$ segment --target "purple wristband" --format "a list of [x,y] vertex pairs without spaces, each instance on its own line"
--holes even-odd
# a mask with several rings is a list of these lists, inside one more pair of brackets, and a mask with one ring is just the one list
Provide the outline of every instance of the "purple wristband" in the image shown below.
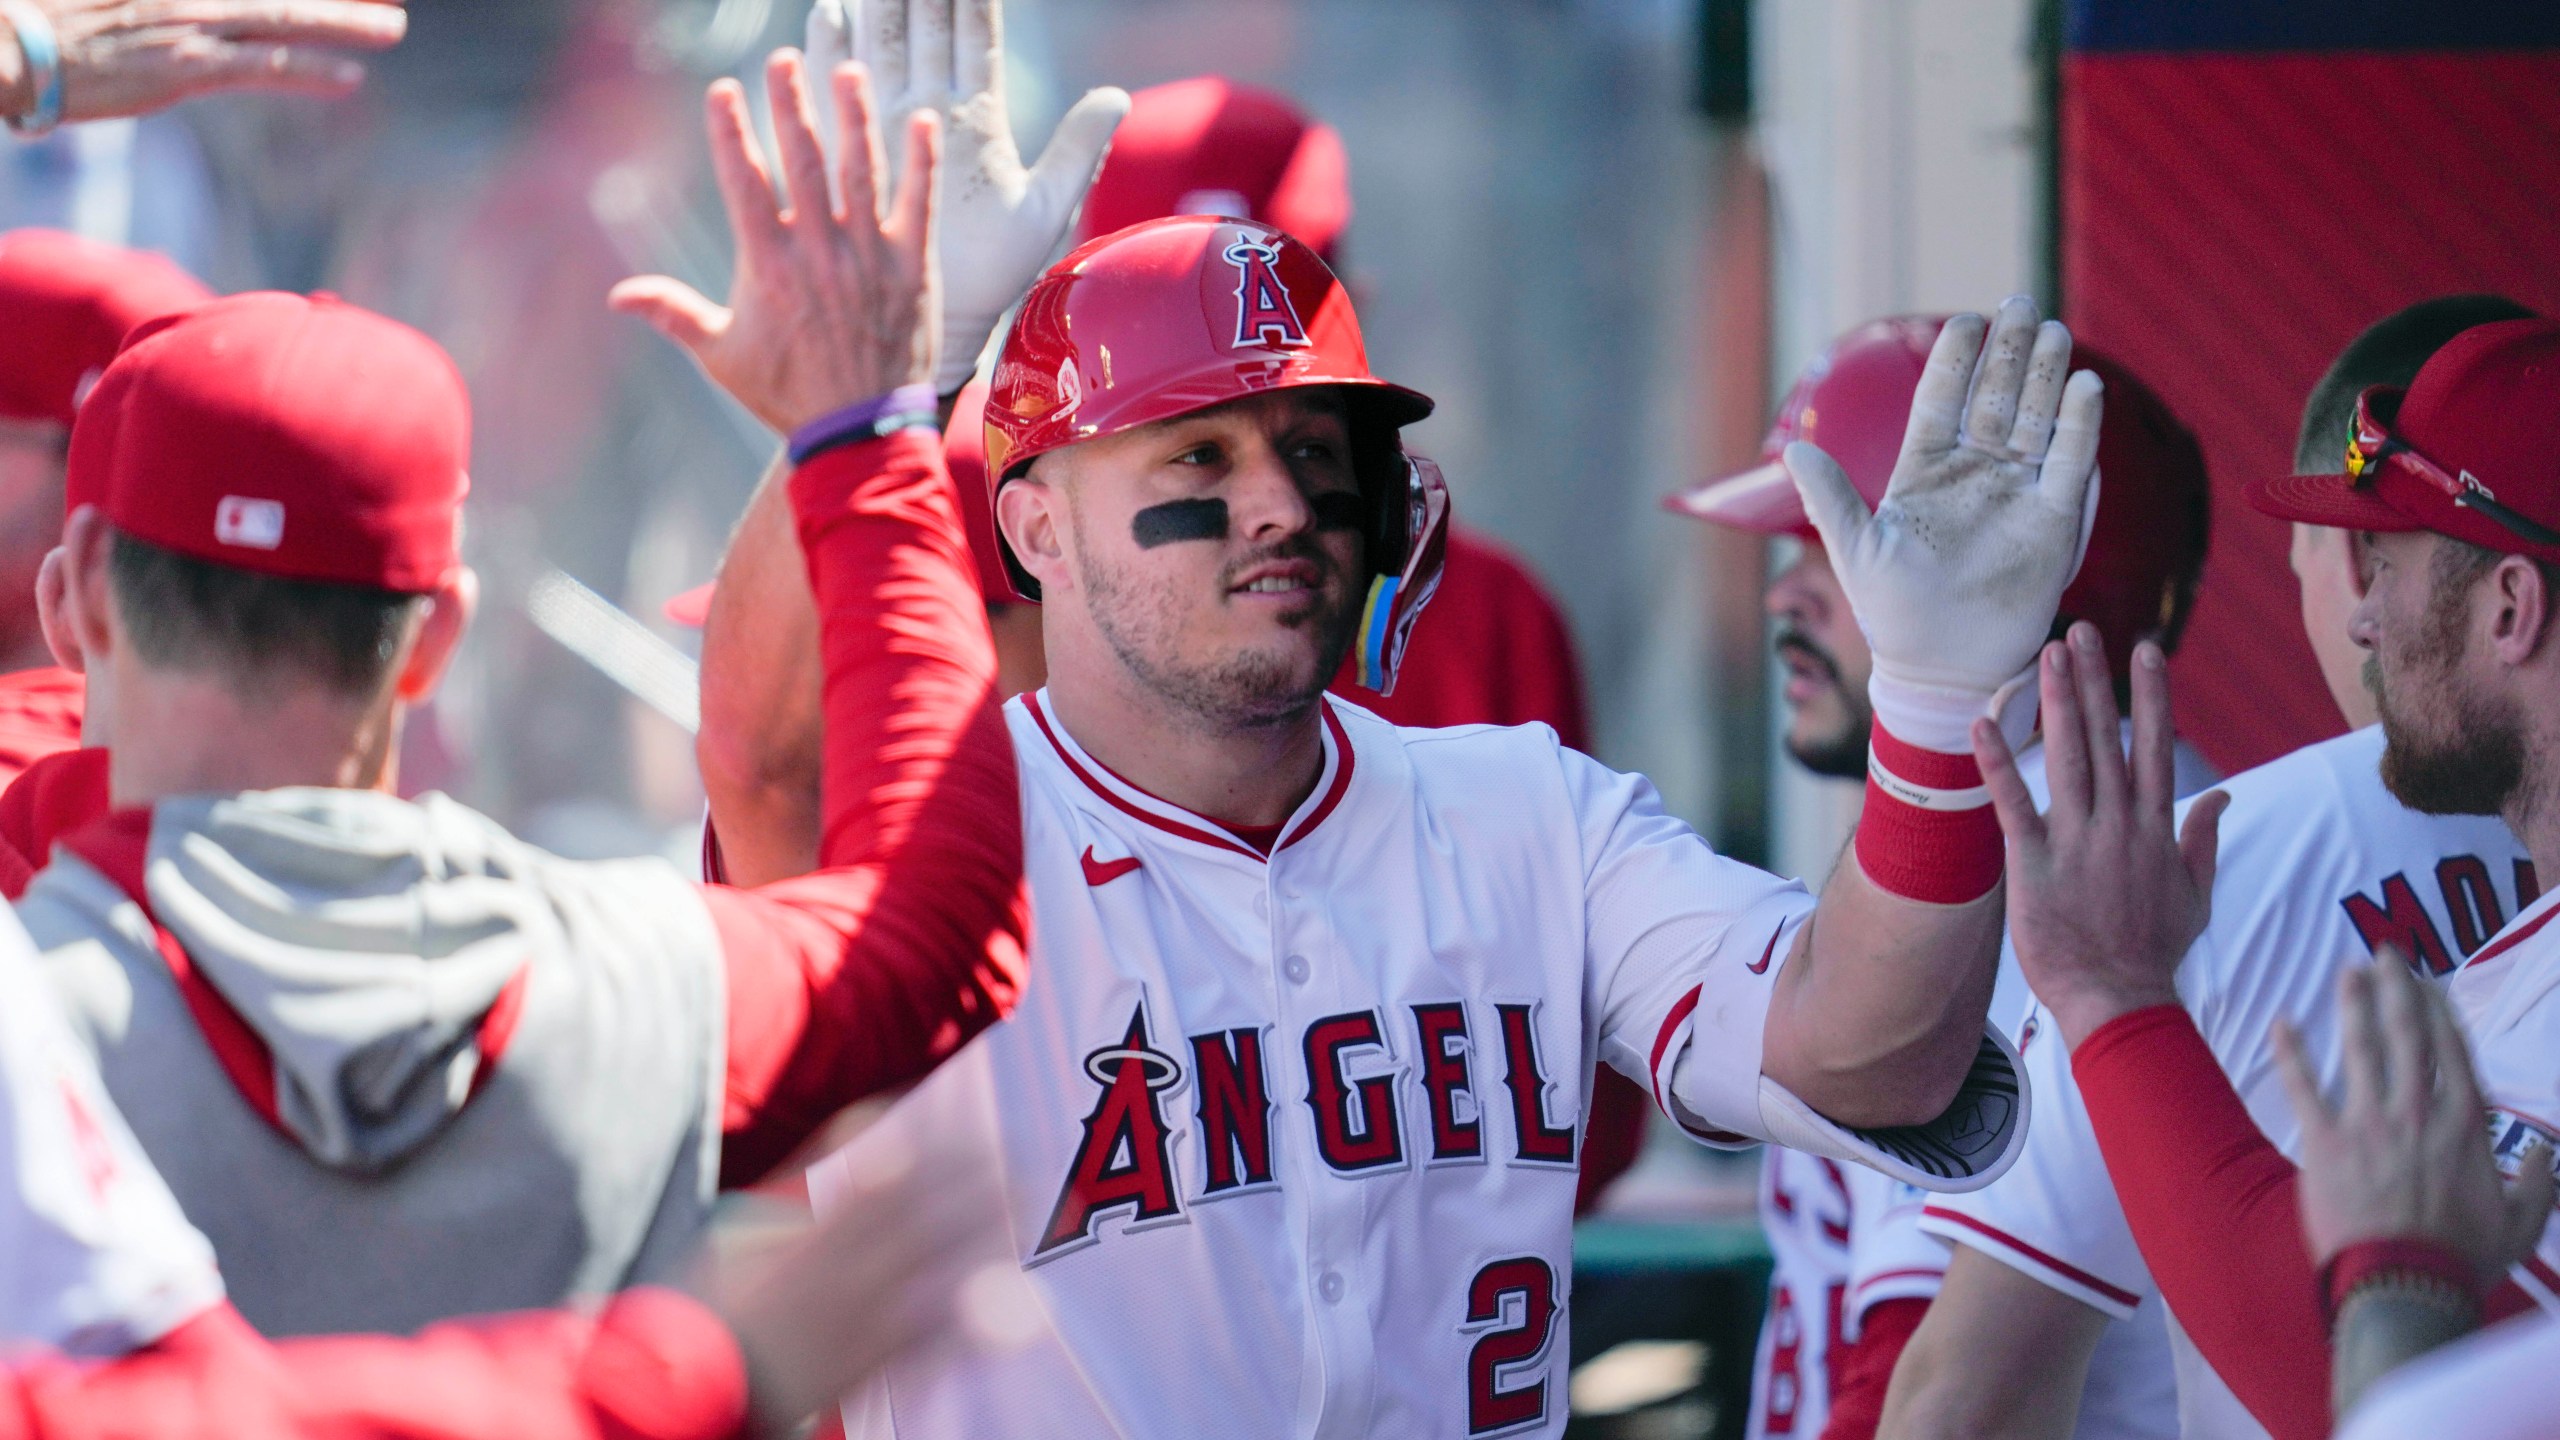
[[823,451],[840,445],[876,439],[906,428],[936,425],[938,418],[938,397],[931,383],[918,383],[904,386],[820,417],[792,431],[787,440],[788,451],[795,466]]

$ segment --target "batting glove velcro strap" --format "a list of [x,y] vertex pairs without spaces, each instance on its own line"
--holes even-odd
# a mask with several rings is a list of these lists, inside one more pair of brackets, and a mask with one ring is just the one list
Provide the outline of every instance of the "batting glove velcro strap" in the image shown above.
[[1901,741],[1879,724],[1872,731],[1867,794],[1854,845],[1858,862],[1867,878],[1893,895],[1926,903],[1960,905],[1986,896],[2000,880],[2004,859],[2002,835],[1977,763],[1971,755],[1923,749]]

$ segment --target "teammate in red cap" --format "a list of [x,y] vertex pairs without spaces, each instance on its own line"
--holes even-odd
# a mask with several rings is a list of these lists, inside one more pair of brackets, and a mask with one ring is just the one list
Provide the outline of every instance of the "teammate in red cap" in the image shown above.
[[[692,887],[656,861],[579,866],[541,854],[442,796],[410,804],[391,795],[402,716],[432,692],[468,621],[476,585],[459,552],[470,414],[460,378],[440,349],[404,326],[327,298],[236,296],[144,328],[107,369],[73,433],[74,487],[101,498],[68,523],[63,624],[88,662],[115,810],[60,831],[19,909],[108,1091],[218,1259],[240,1311],[269,1333],[402,1328],[443,1316],[588,1296],[663,1274],[686,1253],[720,1186],[761,1176],[851,1099],[913,1079],[997,1016],[1022,982],[1023,918],[1014,771],[989,691],[992,663],[937,445],[894,406],[802,448],[788,483],[811,576],[825,607],[827,825],[819,873],[755,891]],[[908,179],[886,221],[875,215],[867,146],[850,147],[840,179],[852,212],[779,208],[753,150],[724,152],[729,199],[743,234],[739,306],[716,312],[732,394],[781,429],[828,420],[931,373],[930,125],[910,134]],[[815,166],[811,101],[789,59],[771,72],[786,159]],[[743,146],[745,97],[725,81],[710,97],[718,134]],[[837,97],[867,124],[858,87]]]
[[[1748,1433],[1856,1440],[1875,1434],[1895,1364],[1947,1274],[1947,1245],[1921,1231],[1922,1192],[1826,1158],[1772,1149],[1762,1163],[1761,1216],[1774,1255],[1769,1318],[1761,1329]],[[1908,418],[1910,398],[1944,318],[1908,317],[1871,322],[1840,337],[1810,365],[1782,401],[1758,467],[1675,494],[1665,507],[1717,524],[1801,540],[1803,553],[1771,583],[1767,597],[1793,719],[1785,741],[1792,756],[1818,774],[1865,779],[1869,754],[1871,654],[1779,457],[1796,440],[1822,444],[1871,503],[1882,499]],[[2086,556],[2061,602],[2061,619],[2091,619],[2129,659],[2133,641],[2150,636],[2173,646],[2192,601],[2206,553],[2209,482],[2198,445],[2151,391],[2119,366],[2085,350],[2081,359],[2107,382],[2109,403],[2099,448],[2100,496]],[[2087,1440],[2139,1440],[2176,1431],[2166,1343],[2155,1307],[2136,1325],[2111,1328],[2074,1432]],[[1992,1018],[2016,1037],[2029,997],[2005,954]],[[2210,783],[2211,768],[2181,746],[2180,794]],[[2022,760],[2042,780],[2033,749]]]
[[211,293],[164,258],[52,231],[19,230],[0,235],[0,311],[9,317],[0,340],[0,788],[41,757],[79,745],[84,687],[79,674],[55,664],[41,627],[37,580],[44,560],[58,540],[65,507],[64,462],[75,412],[130,330],[155,316],[191,308]]
[[[2547,1185],[2504,1215],[2424,1217],[2399,1244],[2348,1250],[2315,1276],[2295,1209],[2296,1175],[2226,1077],[2174,986],[2214,882],[2210,823],[2174,834],[2165,800],[2147,788],[2129,797],[2121,771],[2097,757],[2085,795],[2057,799],[2049,829],[2034,821],[1986,740],[1984,764],[2012,844],[2012,922],[2021,963],[2071,1050],[2071,1069],[2144,1262],[2202,1355],[2279,1440],[2328,1433],[2330,1389],[2351,1396],[2372,1356],[2342,1354],[2331,1376],[2324,1309],[2375,1279],[2474,1308],[2511,1262],[2515,1286],[2486,1297],[2492,1312],[2529,1302],[2560,1308],[2548,1228]],[[2252,483],[2251,500],[2270,514],[2359,533],[2366,590],[2350,624],[2383,718],[2380,778],[2398,800],[2431,816],[2501,816],[2540,868],[2560,863],[2552,715],[2560,712],[2560,459],[2560,323],[2523,318],[2468,328],[2438,350],[2408,387],[2373,386],[2358,399],[2344,472]],[[2560,1011],[2551,1001],[2560,967],[2547,924],[2560,895],[2540,894],[2450,970],[2451,1007],[2472,1040],[2499,1162],[2510,1171],[2551,1165]],[[2046,700],[2096,715],[2111,710],[2086,682],[2086,657],[2074,656],[2054,674],[2081,677],[2077,704],[2049,683]],[[2295,1039],[2283,1046],[2306,1100],[2312,1048]],[[2070,742],[2056,734],[2054,766]]]
[[1081,246],[1031,287],[1004,342],[987,407],[992,506],[1014,586],[1042,601],[1049,684],[1007,707],[1023,784],[1039,954],[1024,1006],[810,1176],[820,1206],[899,1143],[963,1145],[1003,1157],[1010,1240],[1042,1293],[1042,1335],[1012,1357],[969,1348],[900,1372],[846,1414],[858,1434],[1387,1432],[1561,1428],[1576,1123],[1593,1065],[1606,1059],[1706,1139],[1771,1136],[1947,1187],[1993,1174],[2023,1119],[2003,1046],[1982,1024],[1997,948],[1997,847],[1968,762],[1950,750],[2046,634],[2080,537],[2097,439],[2097,383],[2067,379],[2068,334],[2021,304],[1951,323],[1926,375],[1895,484],[1875,513],[1817,449],[1788,452],[1862,611],[1877,616],[1896,780],[1822,902],[1713,854],[1634,777],[1611,774],[1538,727],[1402,730],[1324,691],[1348,655],[1372,690],[1392,694],[1443,560],[1447,493],[1397,437],[1428,403],[1371,375],[1347,293],[1312,249],[1259,223],[1202,217],[1159,220]]

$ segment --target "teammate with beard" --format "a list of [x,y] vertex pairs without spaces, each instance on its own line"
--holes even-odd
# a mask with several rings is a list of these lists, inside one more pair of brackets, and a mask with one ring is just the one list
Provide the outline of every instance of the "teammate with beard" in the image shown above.
[[[2442,977],[2537,890],[2522,848],[2497,824],[2421,816],[2391,797],[2376,766],[2384,744],[2348,621],[2363,592],[2348,533],[2298,524],[2293,549],[2305,634],[2353,731],[2228,780],[2213,922],[2178,973],[2177,988],[2258,1126],[2289,1146],[2294,1127],[2268,1037],[2279,1019],[2304,1032],[2324,1058],[2335,1054],[2334,976],[2355,956],[2387,942]],[[2163,1296],[2137,1246],[2048,1010],[2037,1010],[2021,1049],[2035,1084],[2040,1111],[2018,1168],[1981,1194],[1932,1200],[1922,1226],[1958,1247],[1938,1298],[1904,1353],[1888,1397],[1885,1433],[1892,1436],[2069,1435],[2093,1352],[2112,1327]],[[2406,383],[2442,344],[2475,325],[2525,313],[2507,300],[2475,295],[2426,301],[2376,323],[2342,352],[2305,403],[2296,465],[2314,469],[2347,445],[2357,396],[2370,385]],[[2190,1437],[2249,1437],[2262,1432],[2220,1377],[2178,1333],[2177,1295],[2168,1294],[2183,1432]]]
[[[2011,842],[2012,926],[2022,963],[2071,1053],[2071,1069],[2142,1259],[2200,1354],[2280,1440],[2325,1435],[2331,1423],[2330,1360],[2323,1308],[2337,1274],[2315,1276],[2299,1224],[2293,1166],[2260,1129],[2293,1139],[2245,1104],[2178,995],[2189,938],[2227,882],[2214,874],[2210,809],[2175,836],[2147,792],[2125,799],[2122,775],[2093,759],[2084,789],[2045,826],[2018,812],[1988,740],[1980,751]],[[2252,483],[2252,503],[2282,518],[2358,532],[2366,590],[2350,621],[2382,719],[2381,780],[2399,802],[2426,815],[2499,817],[2540,864],[2560,864],[2560,734],[2560,589],[2560,448],[2560,324],[2531,318],[2476,326],[2443,345],[2406,389],[2377,385],[2360,393],[2344,472]],[[2546,926],[2560,896],[2528,900],[2502,930],[2456,964],[2448,991],[2479,1062],[2498,1157],[2507,1168],[2550,1164],[2559,1012],[2551,1003],[2560,969]],[[2492,1282],[2457,1256],[2417,1248],[2358,1275],[2475,1304]],[[2555,1300],[2549,1239],[2489,1301],[2492,1312]],[[2295,971],[2336,964],[2337,951],[2297,924],[2285,937]],[[2328,1059],[2326,1009],[2287,1026],[2294,1050]],[[2072,676],[2088,661],[2084,652],[2055,668]]]
[[[1760,1212],[1773,1256],[1769,1314],[1759,1337],[1748,1434],[1857,1439],[1874,1434],[1896,1358],[1937,1291],[1949,1257],[1947,1244],[1920,1231],[1922,1192],[1862,1168],[1774,1147],[1763,1155]],[[1841,337],[1811,364],[1782,402],[1757,468],[1675,494],[1665,507],[1716,524],[1799,539],[1803,553],[1771,583],[1766,605],[1779,626],[1774,643],[1788,669],[1789,753],[1817,774],[1863,779],[1871,739],[1865,687],[1872,661],[1818,540],[1778,462],[1787,443],[1820,442],[1867,496],[1882,495],[1907,416],[1908,398],[1943,319],[1909,317],[1872,322]],[[2190,608],[2206,548],[2209,480],[2195,440],[2146,387],[2120,367],[2084,350],[2082,359],[2108,383],[2109,405],[2098,452],[2102,486],[2087,557],[2060,604],[2063,617],[2092,619],[2119,654],[2147,635],[2172,647]],[[2110,1327],[2079,1415],[2083,1436],[2133,1437],[2173,1435],[2176,1408],[2156,1305],[2131,1326]],[[2023,1019],[2029,999],[2005,954],[1992,1019],[2007,1027]],[[2179,793],[2192,793],[2214,778],[2205,760],[2180,746]],[[2040,786],[2040,752],[2029,748],[2020,761]]]

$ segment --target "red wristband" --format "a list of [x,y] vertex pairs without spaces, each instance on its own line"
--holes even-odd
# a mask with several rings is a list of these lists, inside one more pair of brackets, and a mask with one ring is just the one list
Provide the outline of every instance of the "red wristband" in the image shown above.
[[2321,1269],[2321,1288],[2324,1316],[2333,1324],[2350,1295],[2360,1286],[2385,1276],[2394,1276],[2439,1286],[2476,1302],[2480,1292],[2479,1280],[2466,1258],[2440,1242],[2420,1238],[2396,1237],[2354,1242],[2337,1253]]
[[1926,903],[1963,904],[1983,897],[1998,884],[2004,860],[2002,836],[1974,757],[1924,750],[1901,741],[1878,726],[1872,732],[1867,794],[1855,841],[1856,857],[1866,877],[1891,894]]

